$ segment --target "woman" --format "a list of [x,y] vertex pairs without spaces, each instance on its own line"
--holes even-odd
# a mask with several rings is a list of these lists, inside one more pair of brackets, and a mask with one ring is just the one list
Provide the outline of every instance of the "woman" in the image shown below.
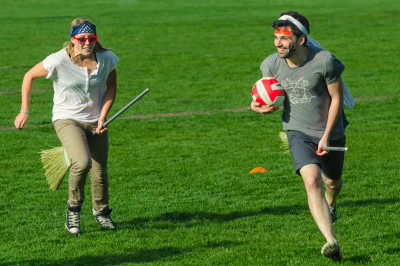
[[[77,18],[71,22],[70,35],[71,39],[61,51],[52,54],[32,68],[25,74],[22,85],[22,99],[21,110],[15,120],[15,127],[21,130],[29,117],[29,100],[34,80],[43,77],[53,80],[54,96],[53,115],[52,119],[56,132],[72,163],[69,176],[69,199],[67,205],[66,221],[65,225],[66,231],[70,234],[76,235],[80,233],[80,212],[85,197],[84,190],[87,175],[90,171],[93,213],[101,228],[116,229],[110,215],[111,211],[108,205],[109,200],[107,167],[108,153],[108,135],[107,128],[103,128],[106,117],[115,99],[117,87],[116,82],[116,68],[118,60],[117,56],[97,42],[96,27],[88,18]],[[88,141],[87,139],[95,129],[97,134]]]

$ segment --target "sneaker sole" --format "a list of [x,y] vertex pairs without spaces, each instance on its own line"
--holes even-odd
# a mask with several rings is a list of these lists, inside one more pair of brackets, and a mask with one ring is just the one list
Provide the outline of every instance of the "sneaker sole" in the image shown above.
[[321,251],[321,254],[326,257],[333,260],[334,261],[341,261],[342,259],[340,248],[337,244],[333,243],[326,243],[323,247]]
[[65,223],[65,229],[68,233],[68,234],[77,236],[78,235],[80,234],[80,231],[79,228],[77,232],[74,232],[67,228],[67,226]]

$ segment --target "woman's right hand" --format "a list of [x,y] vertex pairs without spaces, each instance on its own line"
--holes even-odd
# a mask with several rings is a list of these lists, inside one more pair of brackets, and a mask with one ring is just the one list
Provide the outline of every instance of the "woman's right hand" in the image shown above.
[[28,119],[28,117],[29,115],[25,113],[21,112],[21,114],[20,112],[16,118],[14,123],[16,128],[22,130],[24,125]]
[[29,114],[27,111],[29,107],[29,101],[34,79],[44,77],[48,75],[48,71],[44,68],[43,63],[44,62],[40,62],[28,71],[24,76],[21,89],[22,97],[21,111],[16,118],[14,123],[16,128],[22,130],[25,124],[28,119]]
[[271,106],[267,108],[262,108],[260,103],[258,103],[254,101],[252,101],[250,106],[252,110],[261,114],[270,114],[278,110],[280,108],[278,107]]

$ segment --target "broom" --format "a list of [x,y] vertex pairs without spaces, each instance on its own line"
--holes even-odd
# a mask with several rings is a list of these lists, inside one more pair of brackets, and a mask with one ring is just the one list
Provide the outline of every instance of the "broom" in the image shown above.
[[280,132],[279,135],[280,139],[281,137],[282,144],[282,148],[283,148],[285,153],[289,153],[290,152],[287,136],[285,132]]
[[[41,159],[45,173],[46,178],[49,185],[52,190],[57,190],[61,184],[64,177],[71,165],[71,162],[66,151],[63,147],[57,147],[50,149],[41,151]],[[118,112],[112,117],[104,123],[103,127],[105,127],[126,110],[137,101],[150,90],[148,88],[145,90],[129,103]],[[88,139],[88,140],[96,134],[94,131],[93,133]]]

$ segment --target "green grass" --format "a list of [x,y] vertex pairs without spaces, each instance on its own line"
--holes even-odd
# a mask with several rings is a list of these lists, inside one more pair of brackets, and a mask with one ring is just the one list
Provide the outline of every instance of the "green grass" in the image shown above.
[[[400,265],[400,210],[399,101],[399,53],[396,43],[399,10],[396,1],[287,1],[235,0],[175,1],[70,1],[63,3],[46,0],[2,1],[0,16],[3,26],[0,30],[2,58],[0,62],[0,216],[0,264],[86,265],[107,264],[288,265],[330,265],[329,261],[318,254],[324,241],[308,210],[303,182],[294,172],[290,155],[282,150],[279,135],[281,130],[280,113],[262,117],[251,111],[231,112],[202,112],[249,107],[251,85],[261,76],[259,65],[266,56],[274,52],[270,23],[286,10],[297,10],[307,16],[311,23],[311,35],[345,64],[344,80],[357,99],[356,108],[345,111],[349,121],[343,190],[338,201],[339,219],[335,229],[347,265],[357,264]],[[57,51],[68,38],[69,22],[77,16],[88,16],[96,23],[103,45],[110,47],[119,56],[118,75],[119,91],[112,115],[144,89],[148,87],[152,90],[110,126],[110,204],[119,230],[112,232],[100,231],[91,213],[90,180],[87,184],[87,197],[81,219],[83,235],[71,238],[64,229],[67,196],[67,179],[55,193],[49,190],[40,161],[39,151],[60,145],[51,123],[52,85],[50,80],[37,80],[32,94],[29,121],[24,131],[12,130],[14,119],[20,108],[20,88],[23,75],[31,67],[51,53]],[[269,171],[265,174],[248,174],[250,170],[260,165]],[[191,112],[186,115],[164,116],[150,115]],[[135,115],[148,115],[145,119],[131,118]]]

